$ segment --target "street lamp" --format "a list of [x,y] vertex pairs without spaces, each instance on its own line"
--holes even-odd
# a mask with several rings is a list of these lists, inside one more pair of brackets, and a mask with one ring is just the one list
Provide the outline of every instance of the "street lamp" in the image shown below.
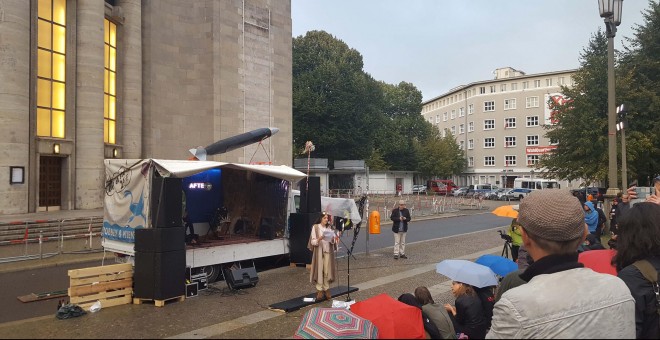
[[622,189],[627,188],[627,168],[626,147],[626,143],[625,130],[628,124],[627,119],[627,112],[625,104],[621,104],[621,105],[617,107],[617,111],[618,121],[616,125],[616,129],[621,132],[622,161]]
[[622,5],[623,0],[599,0],[599,4],[600,16],[603,18],[606,25],[606,32],[608,40],[608,156],[609,160],[608,167],[608,185],[607,196],[613,197],[618,193],[617,182],[617,166],[616,137],[615,126],[616,122],[615,103],[614,57],[614,38],[616,34],[616,27],[621,23]]

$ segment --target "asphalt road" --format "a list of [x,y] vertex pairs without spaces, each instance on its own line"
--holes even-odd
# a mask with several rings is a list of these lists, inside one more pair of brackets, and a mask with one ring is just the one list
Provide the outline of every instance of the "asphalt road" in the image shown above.
[[[27,295],[31,293],[40,293],[66,290],[69,285],[67,271],[71,269],[84,268],[101,265],[100,261],[89,262],[0,274],[0,280],[3,288],[0,292],[0,299],[3,307],[0,311],[0,323],[21,320],[34,317],[54,315],[57,309],[58,299],[54,299],[25,303],[18,300],[18,296]],[[484,210],[484,214],[415,221],[410,222],[406,243],[410,243],[486,230],[510,224],[510,219],[497,217]],[[381,233],[368,235],[368,245],[370,250],[392,247],[393,239],[389,222],[381,217],[382,224]],[[357,254],[366,251],[367,241],[367,228],[362,228],[357,240],[353,251]],[[353,232],[348,232],[342,239],[346,246],[350,247],[353,236]],[[345,247],[341,247],[338,256],[345,255]],[[494,229],[492,238],[500,238]]]

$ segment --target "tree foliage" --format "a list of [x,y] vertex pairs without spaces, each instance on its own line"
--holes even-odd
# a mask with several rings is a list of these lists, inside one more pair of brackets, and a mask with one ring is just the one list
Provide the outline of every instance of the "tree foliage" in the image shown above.
[[424,177],[430,177],[447,178],[454,174],[460,173],[465,169],[466,165],[464,152],[456,142],[455,137],[449,132],[445,137],[441,137],[439,132],[435,131],[433,135],[422,143],[417,142],[415,147],[418,151],[418,170]]
[[331,160],[340,159],[366,159],[371,155],[376,128],[381,120],[380,110],[382,106],[382,93],[378,84],[372,77],[362,71],[363,64],[362,57],[356,50],[350,48],[343,42],[322,31],[310,31],[304,36],[293,39],[293,132],[294,140],[303,142],[310,139],[316,146],[315,157],[327,158]]

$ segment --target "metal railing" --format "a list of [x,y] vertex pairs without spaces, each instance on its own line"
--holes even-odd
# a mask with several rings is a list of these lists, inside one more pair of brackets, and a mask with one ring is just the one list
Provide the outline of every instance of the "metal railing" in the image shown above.
[[85,253],[103,250],[100,246],[100,238],[103,221],[102,215],[93,217],[64,219],[60,220],[44,220],[9,222],[0,222],[0,263],[11,262],[48,257],[69,253]]

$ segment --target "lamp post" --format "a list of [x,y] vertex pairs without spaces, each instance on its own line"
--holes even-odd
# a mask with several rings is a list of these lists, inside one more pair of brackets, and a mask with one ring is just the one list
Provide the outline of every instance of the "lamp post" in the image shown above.
[[622,161],[622,177],[621,181],[622,185],[621,188],[623,189],[627,188],[627,168],[626,147],[626,143],[625,130],[628,124],[627,119],[627,112],[625,104],[621,104],[621,105],[617,107],[617,111],[618,121],[616,125],[616,129],[621,132]]
[[616,135],[615,126],[616,122],[615,109],[615,91],[614,68],[614,38],[616,34],[616,27],[621,23],[622,4],[623,0],[599,0],[599,6],[600,16],[603,18],[606,25],[606,33],[608,40],[608,156],[609,160],[608,167],[608,185],[607,196],[613,197],[618,193],[617,182],[617,168]]

